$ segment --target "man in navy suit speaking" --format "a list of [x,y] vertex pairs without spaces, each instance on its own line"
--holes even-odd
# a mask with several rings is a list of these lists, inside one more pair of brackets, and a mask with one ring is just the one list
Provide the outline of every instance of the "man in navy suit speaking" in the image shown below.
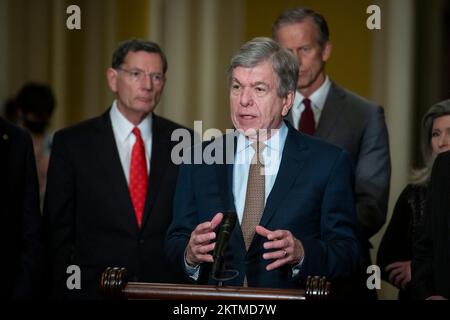
[[180,168],[174,202],[174,217],[168,232],[165,251],[172,267],[181,275],[197,283],[215,283],[210,273],[216,241],[221,235],[215,232],[222,220],[224,211],[233,211],[237,213],[238,221],[230,236],[229,242],[224,254],[225,269],[237,270],[239,275],[226,283],[252,287],[299,288],[308,275],[325,276],[329,279],[346,277],[356,269],[360,262],[360,248],[355,232],[356,218],[353,195],[353,174],[351,162],[347,153],[340,148],[298,132],[287,122],[283,120],[293,103],[298,77],[298,63],[291,53],[269,38],[256,38],[242,46],[232,59],[228,72],[229,77],[231,118],[237,130],[200,147],[209,150],[213,150],[214,162],[204,158],[202,163],[183,164]]

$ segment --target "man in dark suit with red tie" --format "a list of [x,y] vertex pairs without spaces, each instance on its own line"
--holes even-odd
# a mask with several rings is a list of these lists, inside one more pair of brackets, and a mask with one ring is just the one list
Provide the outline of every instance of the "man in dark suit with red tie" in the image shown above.
[[[117,97],[111,107],[101,116],[62,130],[56,133],[49,167],[47,191],[44,211],[48,250],[51,268],[52,297],[61,298],[99,298],[98,285],[101,274],[108,266],[126,267],[129,281],[160,282],[176,282],[176,278],[166,268],[163,259],[163,243],[172,213],[172,201],[178,169],[171,160],[171,151],[174,144],[171,140],[172,132],[180,126],[153,113],[163,91],[166,79],[167,61],[164,53],[156,43],[134,39],[123,42],[114,53],[111,67],[107,72],[108,84]],[[66,269],[71,265],[79,266],[81,273],[81,289],[68,290],[66,282],[69,276]]]
[[375,290],[368,291],[366,285],[367,276],[366,269],[370,263],[370,244],[369,239],[379,231],[385,222],[388,202],[391,169],[388,133],[385,122],[383,108],[375,103],[369,101],[338,85],[329,78],[325,69],[326,63],[331,56],[332,46],[329,36],[329,29],[325,18],[317,12],[306,8],[293,8],[285,11],[277,18],[272,27],[272,36],[281,45],[293,52],[299,62],[299,80],[293,106],[286,118],[298,131],[317,137],[340,147],[349,152],[355,171],[355,182],[354,189],[359,231],[363,248],[363,265],[359,273],[355,278],[355,286],[351,289],[353,298],[376,298]]

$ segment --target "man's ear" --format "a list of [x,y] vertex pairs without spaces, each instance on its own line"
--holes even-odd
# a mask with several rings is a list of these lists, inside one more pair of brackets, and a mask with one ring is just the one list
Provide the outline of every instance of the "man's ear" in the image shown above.
[[324,62],[328,61],[328,60],[331,56],[332,49],[332,45],[330,41],[327,41],[324,45],[322,52],[322,59]]
[[293,104],[295,95],[295,91],[289,91],[287,95],[284,99],[284,102],[282,110],[282,116],[285,117],[289,112]]
[[117,91],[117,72],[116,70],[112,68],[108,68],[107,73],[107,78],[109,86],[112,92],[116,93]]

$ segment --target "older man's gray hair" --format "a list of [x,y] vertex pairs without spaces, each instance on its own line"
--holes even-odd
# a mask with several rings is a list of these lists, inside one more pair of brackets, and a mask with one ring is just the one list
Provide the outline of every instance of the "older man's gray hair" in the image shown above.
[[232,58],[228,71],[228,76],[229,84],[231,85],[233,70],[238,67],[252,68],[266,61],[270,61],[274,70],[278,77],[278,84],[277,93],[279,97],[286,97],[289,92],[296,90],[299,73],[299,68],[297,60],[290,51],[280,46],[278,43],[271,39],[266,37],[257,37],[244,44]]

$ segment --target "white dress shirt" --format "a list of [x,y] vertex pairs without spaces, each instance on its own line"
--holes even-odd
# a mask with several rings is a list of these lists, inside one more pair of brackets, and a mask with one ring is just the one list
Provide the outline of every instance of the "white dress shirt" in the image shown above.
[[[327,76],[324,82],[312,95],[308,97],[311,101],[311,106],[314,116],[315,123],[316,129],[319,122],[321,114],[323,109],[331,86],[331,82]],[[291,111],[294,127],[298,130],[299,123],[300,119],[305,107],[303,103],[304,96],[298,91],[296,91],[293,106]]]
[[[239,134],[237,141],[236,153],[234,158],[233,173],[233,193],[236,212],[240,223],[242,223],[247,189],[248,177],[251,161],[255,151],[251,146],[252,142],[243,135]],[[262,154],[265,173],[265,203],[274,185],[278,172],[288,132],[286,124],[283,121],[281,127],[265,142],[266,146]],[[185,266],[187,274],[194,280],[198,280],[201,265],[193,266],[188,265],[185,259]],[[292,268],[294,277],[299,272],[303,259],[300,263]]]
[[[237,145],[233,170],[233,193],[236,212],[240,223],[242,223],[242,220],[244,211],[247,188],[248,177],[251,161],[255,153],[255,149],[251,147],[252,141],[251,141],[241,134],[239,134],[237,141]],[[262,153],[265,173],[265,204],[273,187],[278,172],[283,150],[287,135],[288,129],[284,122],[283,122],[279,130],[265,142],[266,146]]]
[[[130,166],[132,149],[135,142],[136,138],[132,131],[135,126],[128,120],[127,120],[119,110],[117,106],[117,101],[114,101],[110,111],[110,117],[113,131],[120,159],[127,183],[129,184]],[[149,174],[150,166],[152,139],[152,116],[150,114],[137,126],[140,130],[144,144],[147,163],[147,174]]]

